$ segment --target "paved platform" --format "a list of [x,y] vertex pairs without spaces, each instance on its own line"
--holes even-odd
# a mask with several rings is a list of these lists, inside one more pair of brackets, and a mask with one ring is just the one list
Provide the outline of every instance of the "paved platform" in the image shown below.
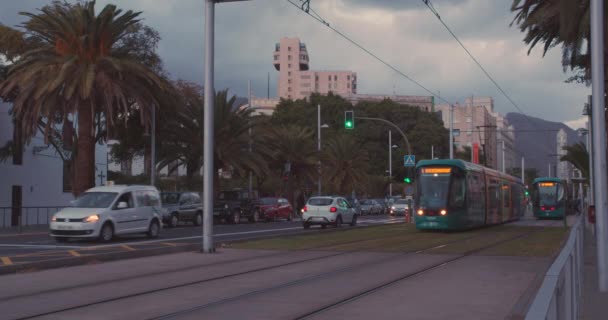
[[597,255],[597,249],[594,237],[589,230],[585,230],[584,263],[584,277],[581,312],[579,319],[582,320],[604,320],[608,319],[608,293],[599,292],[598,284]]
[[35,273],[3,276],[0,288],[0,308],[3,318],[11,319],[39,315],[41,319],[148,319],[167,315],[172,319],[293,319],[356,295],[409,274],[412,276],[353,300],[322,312],[314,317],[320,319],[393,319],[400,318],[423,319],[502,319],[508,317],[537,274],[544,272],[550,261],[546,258],[468,256],[452,262],[459,255],[367,252],[300,251],[295,252],[252,250],[222,249],[216,254],[182,253],[42,271]]

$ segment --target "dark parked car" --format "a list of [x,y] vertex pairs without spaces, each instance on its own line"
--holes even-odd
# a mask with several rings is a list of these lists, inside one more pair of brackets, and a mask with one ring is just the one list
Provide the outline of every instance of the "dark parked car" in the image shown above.
[[191,222],[195,225],[201,225],[202,221],[203,208],[200,196],[196,193],[190,192],[165,192],[161,194],[162,205],[164,209],[163,216],[162,218],[164,223],[170,227],[176,227],[180,221],[187,221]]
[[291,222],[291,217],[293,210],[293,208],[287,199],[282,198],[270,197],[265,197],[260,199],[260,207],[263,218],[267,220],[286,219]]
[[228,221],[236,224],[240,223],[241,218],[246,218],[251,222],[258,222],[262,218],[262,214],[260,206],[260,202],[257,191],[254,191],[250,194],[248,190],[236,189],[238,190],[222,191],[219,193],[218,200],[215,202],[213,215],[215,221]]

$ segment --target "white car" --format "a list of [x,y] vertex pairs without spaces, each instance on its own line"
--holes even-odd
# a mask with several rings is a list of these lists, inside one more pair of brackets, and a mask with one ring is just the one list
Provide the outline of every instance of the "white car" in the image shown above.
[[338,197],[311,197],[302,210],[302,216],[303,226],[306,230],[312,225],[320,225],[324,228],[328,225],[332,225],[338,227],[343,223],[350,223],[351,226],[355,226],[357,222],[357,215],[354,208],[344,198]]
[[50,225],[50,235],[60,242],[65,241],[69,238],[97,238],[101,241],[108,242],[116,235],[120,235],[136,233],[145,233],[152,238],[158,237],[161,227],[162,206],[158,190],[151,186],[126,186],[117,185],[97,187],[88,190],[71,203],[70,207],[65,208],[53,215]]

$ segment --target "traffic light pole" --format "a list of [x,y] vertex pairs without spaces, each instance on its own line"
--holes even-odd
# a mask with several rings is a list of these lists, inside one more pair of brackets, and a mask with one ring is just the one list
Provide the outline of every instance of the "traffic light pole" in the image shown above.
[[393,131],[389,130],[389,146],[388,144],[389,152],[389,196],[392,197],[392,132]]

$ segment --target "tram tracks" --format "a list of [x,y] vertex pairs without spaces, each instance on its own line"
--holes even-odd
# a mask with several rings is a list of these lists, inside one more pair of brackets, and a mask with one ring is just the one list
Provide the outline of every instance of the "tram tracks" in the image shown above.
[[[421,250],[409,252],[403,252],[380,259],[365,262],[282,283],[268,287],[221,299],[197,306],[162,315],[150,319],[170,319],[241,300],[250,297],[312,281],[324,279],[341,272],[350,271],[365,268],[409,255],[423,253],[454,244],[480,237],[487,237],[488,233],[482,233],[433,246]],[[59,314],[98,305],[145,296],[198,285],[213,281],[237,277],[289,266],[356,253],[358,251],[346,251],[309,258],[295,260],[285,263],[277,264],[209,278],[148,290],[90,302],[50,311],[26,316],[18,319],[29,319]],[[374,292],[395,283],[435,269],[485,249],[532,234],[532,232],[519,235],[466,253],[461,256],[442,261],[413,272],[408,273],[398,278],[365,291],[356,296],[352,296],[304,315],[301,317],[309,317],[352,300]],[[182,268],[189,270],[217,265],[235,263],[241,261],[266,258],[288,254],[291,252],[280,252],[251,258],[237,259],[210,264]],[[98,283],[66,288],[62,290],[68,290],[91,286],[108,284],[108,281]],[[335,247],[336,243],[331,245],[309,248],[303,251],[312,251]],[[349,242],[353,243],[369,242],[377,239],[363,239]],[[143,275],[137,278],[156,276],[160,273]],[[184,270],[175,270],[171,272],[179,272]],[[344,245],[349,243],[340,243]]]

